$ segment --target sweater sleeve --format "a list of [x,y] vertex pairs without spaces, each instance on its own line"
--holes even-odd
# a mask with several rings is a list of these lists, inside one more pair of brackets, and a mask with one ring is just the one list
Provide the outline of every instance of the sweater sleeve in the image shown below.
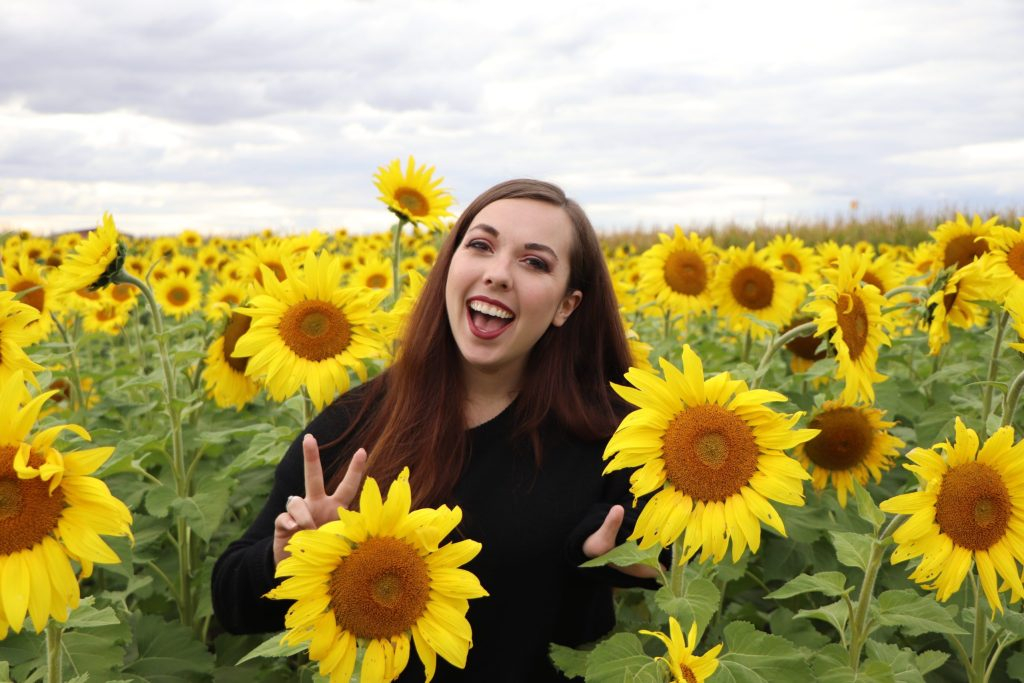
[[[312,433],[321,445],[338,437],[347,425],[344,412],[335,404],[328,407],[293,440],[276,469],[270,494],[253,522],[243,535],[228,546],[215,563],[211,584],[212,602],[215,615],[226,630],[236,634],[274,632],[284,629],[284,617],[291,601],[266,599],[265,594],[278,585],[273,558],[274,519],[283,512],[289,495],[304,495],[302,440],[305,433]],[[326,477],[336,464],[341,450],[334,448],[320,451]]]

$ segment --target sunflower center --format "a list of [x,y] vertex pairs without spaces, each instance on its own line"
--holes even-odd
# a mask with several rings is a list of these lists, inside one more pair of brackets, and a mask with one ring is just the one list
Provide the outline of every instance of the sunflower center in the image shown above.
[[665,281],[673,291],[681,294],[695,296],[704,292],[707,284],[707,271],[705,263],[698,253],[686,251],[674,251],[669,254],[665,261],[664,272]]
[[667,477],[677,490],[700,501],[723,501],[740,491],[756,470],[759,450],[751,429],[743,419],[719,405],[699,405],[686,408],[671,420],[664,436],[664,458]]
[[679,665],[681,674],[687,683],[698,683],[698,680],[694,672],[689,667],[684,664],[683,665],[680,661]]
[[955,264],[957,269],[964,267],[987,252],[989,247],[984,239],[977,239],[977,235],[967,234],[953,238],[947,245],[944,254],[944,268]]
[[177,286],[169,289],[167,296],[168,300],[175,306],[183,306],[188,304],[191,298],[188,289],[182,286]]
[[343,311],[328,302],[317,300],[304,300],[290,307],[281,318],[280,327],[280,334],[286,345],[297,355],[310,361],[321,361],[341,353],[348,347],[351,336],[351,330],[349,322]]
[[93,300],[99,300],[100,294],[96,291],[85,288],[82,288],[74,292],[79,296],[86,299]]
[[366,279],[366,286],[370,288],[379,289],[385,288],[387,284],[387,277],[379,273],[373,273]]
[[42,313],[45,303],[45,291],[40,283],[29,281],[22,281],[12,286],[10,290],[16,293],[30,290],[20,298],[21,302],[31,306]]
[[125,283],[120,283],[111,288],[110,293],[113,300],[124,303],[132,298],[134,293],[132,285]]
[[821,430],[819,434],[805,444],[804,449],[807,456],[816,466],[833,471],[848,470],[861,463],[869,453],[874,439],[874,429],[861,412],[854,407],[841,407],[822,412],[811,421],[809,427]]
[[117,317],[117,312],[116,308],[109,306],[104,306],[96,312],[96,318],[101,322],[107,322],[113,320]]
[[247,332],[251,325],[252,319],[248,316],[233,312],[223,332],[223,355],[226,362],[232,369],[241,374],[245,373],[249,357],[237,358],[232,355],[239,338]]
[[760,310],[771,305],[774,289],[774,283],[769,273],[762,269],[754,266],[748,266],[739,270],[733,277],[731,283],[732,294],[736,301],[746,308],[754,310]]
[[[271,270],[274,274],[278,281],[283,282],[288,277],[282,264],[276,261],[263,261],[262,264]],[[254,276],[261,286],[264,286],[262,270],[258,267]]]
[[976,462],[969,462],[952,468],[944,475],[935,504],[935,518],[941,532],[947,535],[956,545],[972,550],[986,550],[1002,539],[1008,528],[1012,510],[1008,489],[999,472],[987,464]]
[[876,274],[869,272],[865,272],[861,279],[863,283],[874,286],[878,289],[880,293],[884,294],[886,290],[880,278]]
[[[49,483],[38,478],[19,479],[13,467],[13,461],[18,449],[12,445],[2,445],[0,449],[0,557],[31,548],[54,530],[64,508],[64,495],[59,486],[51,496],[49,492]],[[29,456],[29,466],[38,467],[43,464],[44,458],[33,451]]]
[[[812,331],[804,335],[793,339],[785,345],[785,348],[798,357],[810,361],[818,361],[824,359],[827,355],[826,351],[822,350],[818,350],[821,345],[821,339],[814,336],[814,332]],[[795,322],[783,331],[786,332],[811,320],[805,318]]]
[[838,324],[843,334],[843,340],[849,349],[850,361],[856,361],[860,356],[866,347],[869,325],[867,313],[862,299],[858,295],[847,293],[841,293],[838,298],[836,306]]
[[416,216],[422,216],[429,213],[429,203],[425,197],[417,190],[410,188],[402,187],[395,191],[394,198],[406,213]]
[[1019,242],[1012,247],[1007,254],[1007,265],[1019,279],[1024,280],[1024,242]]
[[413,546],[399,539],[390,537],[377,537],[366,540],[343,559],[331,574],[328,589],[336,621],[339,628],[350,631],[360,638],[389,638],[408,631],[425,611],[430,591],[430,579],[426,565]]
[[800,261],[794,255],[787,253],[781,255],[781,261],[784,268],[789,272],[800,273],[802,272],[802,267]]

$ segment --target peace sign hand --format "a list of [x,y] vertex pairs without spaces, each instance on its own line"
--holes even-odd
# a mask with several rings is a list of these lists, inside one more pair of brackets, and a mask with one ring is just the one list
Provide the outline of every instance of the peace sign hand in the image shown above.
[[286,509],[275,519],[273,546],[274,566],[289,555],[285,547],[295,532],[304,529],[315,529],[328,522],[338,519],[338,507],[348,508],[356,498],[366,471],[367,454],[364,448],[358,449],[353,456],[341,482],[330,496],[326,493],[318,446],[315,438],[310,434],[305,434],[302,443],[304,469],[305,497],[289,496]]

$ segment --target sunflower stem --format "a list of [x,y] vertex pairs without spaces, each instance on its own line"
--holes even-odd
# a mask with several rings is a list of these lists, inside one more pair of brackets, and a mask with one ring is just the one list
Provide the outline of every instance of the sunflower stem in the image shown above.
[[972,639],[971,667],[968,673],[969,678],[972,683],[982,683],[986,664],[986,657],[985,638],[987,626],[987,615],[985,611],[986,603],[983,592],[977,581],[976,577],[972,576],[972,582],[975,592],[974,632]]
[[84,399],[81,388],[81,378],[77,351],[76,347],[66,329],[61,323],[57,315],[51,313],[51,317],[55,323],[68,349],[69,355],[70,369],[72,377],[72,388],[73,410],[76,415],[80,409],[84,404]]
[[1009,319],[1009,311],[1003,311],[996,328],[996,334],[989,361],[987,380],[983,390],[980,432],[980,438],[983,442],[987,437],[987,423],[991,410],[993,386],[998,370],[1000,352],[1005,329]]
[[683,552],[683,539],[681,535],[673,542],[672,549],[672,565],[670,569],[670,587],[673,595],[680,598],[683,594],[686,562],[682,560]]
[[46,624],[47,675],[46,678],[47,683],[61,683],[63,679],[62,648],[62,641],[63,625],[52,619]]
[[919,295],[927,293],[928,288],[914,285],[904,285],[892,289],[884,293],[883,295],[886,299],[890,299],[899,294],[906,293],[910,293]]
[[751,388],[753,389],[759,386],[764,373],[771,359],[780,349],[793,340],[817,329],[817,323],[812,321],[797,326],[781,335],[777,336],[768,346],[758,365],[751,383]]
[[1004,399],[1002,418],[1001,422],[1002,426],[1007,426],[1011,424],[1017,405],[1020,394],[1024,386],[1024,370],[1013,380]]
[[744,338],[740,363],[746,363],[749,361],[752,344],[752,335],[750,330],[748,329]]
[[401,236],[404,225],[409,222],[404,216],[400,216],[398,223],[395,223],[393,237],[393,252],[392,256],[393,264],[393,291],[392,304],[398,301],[400,294],[399,269],[401,254]]
[[850,649],[850,665],[856,673],[859,668],[861,651],[869,633],[867,616],[873,597],[874,587],[886,546],[885,542],[888,538],[905,519],[903,515],[896,515],[873,542],[870,556],[866,565],[864,577],[858,596],[851,626]]
[[666,341],[670,339],[671,331],[671,319],[672,315],[670,309],[666,309],[664,317],[663,339]]

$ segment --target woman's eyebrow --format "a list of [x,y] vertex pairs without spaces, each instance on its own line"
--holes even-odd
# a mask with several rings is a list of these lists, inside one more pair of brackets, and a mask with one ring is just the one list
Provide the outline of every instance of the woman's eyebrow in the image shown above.
[[[556,252],[550,246],[540,243],[531,242],[524,244],[524,248],[528,250],[542,251],[550,255],[556,262],[559,260]],[[499,236],[500,232],[491,225],[480,223],[470,227],[467,232],[477,229],[481,230],[495,237]]]

